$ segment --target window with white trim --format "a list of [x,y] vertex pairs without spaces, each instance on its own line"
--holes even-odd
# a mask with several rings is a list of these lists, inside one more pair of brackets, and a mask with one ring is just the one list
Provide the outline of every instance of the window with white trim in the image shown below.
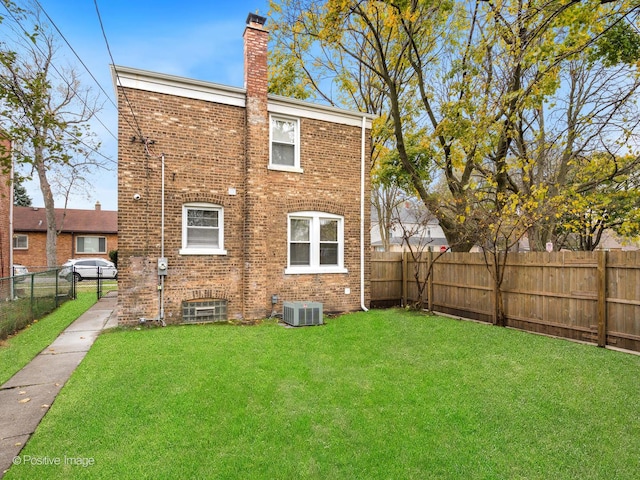
[[223,207],[214,204],[204,203],[190,203],[183,205],[182,230],[182,247],[179,253],[187,255],[192,254],[224,255],[227,253],[224,249],[224,222]]
[[13,237],[13,248],[21,250],[28,249],[28,235],[19,234],[15,234]]
[[95,254],[99,253],[103,254],[107,252],[106,245],[106,237],[90,236],[77,236],[76,239],[76,253],[81,254]]
[[302,273],[345,273],[343,257],[344,253],[344,220],[342,216],[319,212],[295,212],[288,215],[288,265],[285,273],[289,274]]
[[274,169],[301,172],[300,163],[300,149],[299,122],[297,119],[275,116],[270,116],[270,168]]

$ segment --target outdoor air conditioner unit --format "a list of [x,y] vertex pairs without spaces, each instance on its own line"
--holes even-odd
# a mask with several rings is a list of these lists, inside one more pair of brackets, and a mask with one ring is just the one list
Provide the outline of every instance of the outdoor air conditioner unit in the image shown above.
[[283,307],[283,319],[286,324],[294,326],[323,325],[323,312],[322,303],[314,302],[284,302]]

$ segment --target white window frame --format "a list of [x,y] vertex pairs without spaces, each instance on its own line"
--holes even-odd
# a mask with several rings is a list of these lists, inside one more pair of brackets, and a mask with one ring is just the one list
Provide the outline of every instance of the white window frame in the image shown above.
[[[285,274],[312,274],[335,273],[348,273],[348,271],[344,266],[344,217],[323,212],[309,211],[301,211],[288,214],[287,223],[287,266],[285,270]],[[310,221],[310,264],[302,266],[300,265],[291,265],[291,219],[304,219]],[[321,219],[338,220],[338,265],[320,265],[320,221]]]
[[[13,237],[13,241],[12,243],[13,249],[18,250],[27,250],[29,247],[29,239],[28,235],[24,234],[14,234]],[[24,238],[25,240],[25,246],[16,246],[16,240],[20,238]]]
[[[199,203],[189,203],[183,204],[182,213],[182,247],[178,252],[182,255],[226,255],[227,252],[224,248],[224,208],[220,205],[209,203],[197,202]],[[217,248],[187,247],[187,228],[188,210],[201,210],[218,211],[218,216],[219,244]]]
[[[298,118],[279,115],[270,115],[269,120],[269,169],[274,170],[285,171],[297,173],[303,173],[303,170],[300,165],[300,122]],[[273,136],[273,125],[276,120],[295,123],[294,150],[294,166],[275,164],[274,165],[272,155],[274,141]]]
[[[81,235],[75,237],[75,250],[76,254],[81,255],[87,255],[106,254],[108,250],[107,245],[107,239],[105,236],[97,235]],[[99,249],[100,239],[104,239],[104,251],[80,251],[78,247],[78,243],[80,239],[85,239],[88,238],[94,238],[98,239],[98,247]]]

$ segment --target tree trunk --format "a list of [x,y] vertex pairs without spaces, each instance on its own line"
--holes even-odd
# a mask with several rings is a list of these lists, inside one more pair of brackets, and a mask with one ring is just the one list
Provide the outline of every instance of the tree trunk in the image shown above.
[[58,265],[57,254],[57,231],[54,199],[50,184],[46,175],[46,168],[44,164],[43,157],[44,153],[41,147],[35,146],[35,167],[37,171],[39,179],[41,191],[44,200],[47,224],[46,251],[47,267],[54,267]]

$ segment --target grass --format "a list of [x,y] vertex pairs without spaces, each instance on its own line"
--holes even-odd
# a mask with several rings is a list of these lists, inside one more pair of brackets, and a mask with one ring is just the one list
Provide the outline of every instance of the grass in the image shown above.
[[[117,331],[101,335],[65,387],[21,454],[22,458],[61,458],[63,466],[21,465],[11,467],[5,479],[36,478],[215,478],[422,479],[426,478],[513,479],[565,479],[636,478],[640,467],[640,357],[496,327],[393,310],[353,314],[329,320],[326,326],[291,329],[267,323],[255,327],[189,326]],[[90,466],[64,465],[64,458],[83,458]]]
[[70,300],[66,302],[53,312],[41,319],[35,321],[24,329],[0,344],[0,385],[3,384],[28,363],[39,353],[54,341],[61,332],[96,302],[96,293],[79,293],[77,300]]

